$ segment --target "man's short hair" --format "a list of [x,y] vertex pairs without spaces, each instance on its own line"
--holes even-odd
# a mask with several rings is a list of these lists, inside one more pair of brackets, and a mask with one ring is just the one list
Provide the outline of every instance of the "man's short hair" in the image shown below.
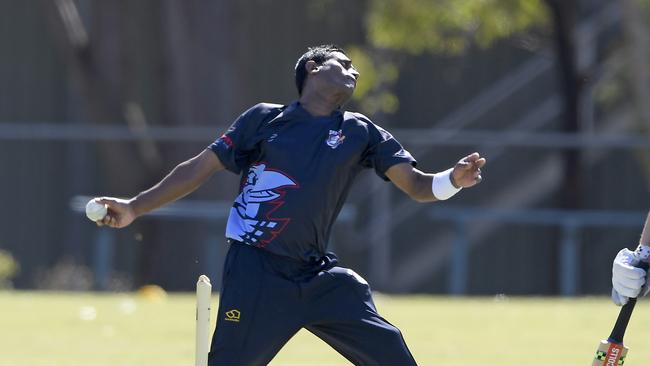
[[295,83],[299,94],[301,96],[307,76],[307,72],[305,68],[306,63],[311,60],[315,61],[317,64],[321,64],[330,58],[332,53],[337,52],[346,53],[340,46],[329,44],[311,47],[309,47],[307,51],[299,58],[295,66]]

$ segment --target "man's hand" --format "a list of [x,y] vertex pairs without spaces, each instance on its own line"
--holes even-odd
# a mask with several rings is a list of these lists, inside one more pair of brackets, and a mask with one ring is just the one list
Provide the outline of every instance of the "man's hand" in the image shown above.
[[115,228],[122,228],[127,226],[134,221],[137,216],[135,213],[130,200],[128,200],[110,197],[103,197],[95,199],[97,202],[108,205],[108,212],[102,220],[97,222],[98,226],[106,225]]
[[479,153],[475,152],[463,158],[454,166],[451,177],[452,177],[452,184],[457,188],[469,188],[481,182],[482,178],[481,173],[481,169],[486,163],[486,159],[481,157]]
[[649,288],[646,284],[646,271],[636,267],[640,263],[640,258],[637,253],[625,248],[618,253],[613,262],[612,275],[612,282],[613,286],[612,293],[612,299],[615,304],[621,306],[626,304],[630,298],[634,298],[640,296],[644,296],[648,293]]

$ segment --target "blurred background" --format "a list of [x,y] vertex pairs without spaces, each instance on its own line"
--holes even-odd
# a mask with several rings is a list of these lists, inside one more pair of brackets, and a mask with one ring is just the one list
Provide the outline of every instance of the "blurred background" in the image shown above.
[[488,157],[484,183],[441,204],[418,204],[368,171],[358,179],[334,230],[331,245],[344,265],[355,269],[381,292],[489,295],[585,295],[609,293],[612,257],[623,247],[636,247],[650,199],[650,0],[559,0],[309,0],[174,1],[170,0],[0,0],[0,201],[0,288],[129,291],[151,283],[173,291],[192,290],[199,274],[205,273],[218,283],[226,247],[223,236],[228,210],[238,190],[238,176],[222,172],[193,194],[118,231],[94,226],[82,213],[86,199],[98,195],[129,197],[153,185],[178,163],[200,152],[224,131],[241,112],[261,101],[288,104],[298,97],[293,82],[293,65],[308,46],[332,42],[346,48],[361,74],[358,90],[346,109],[362,112],[393,133],[427,171],[441,171],[475,150]]

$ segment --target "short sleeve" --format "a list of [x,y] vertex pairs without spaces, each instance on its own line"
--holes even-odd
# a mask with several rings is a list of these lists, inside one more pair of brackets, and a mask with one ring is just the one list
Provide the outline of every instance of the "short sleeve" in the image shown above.
[[248,110],[238,117],[225,133],[208,146],[218,157],[226,169],[236,174],[240,174],[242,170],[246,169],[256,157],[257,145],[256,137],[260,118],[256,118],[259,113],[260,105],[256,105]]
[[368,123],[369,141],[368,147],[363,156],[362,164],[364,167],[373,168],[378,176],[387,181],[389,180],[384,173],[392,166],[401,163],[408,163],[414,166],[418,163],[408,151],[404,149],[400,143],[387,131],[371,122]]

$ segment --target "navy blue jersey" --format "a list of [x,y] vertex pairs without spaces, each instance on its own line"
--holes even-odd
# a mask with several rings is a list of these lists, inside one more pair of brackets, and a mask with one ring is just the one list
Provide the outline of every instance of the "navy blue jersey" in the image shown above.
[[242,175],[240,192],[231,209],[225,236],[231,239],[266,249],[274,253],[305,261],[312,261],[325,255],[332,226],[345,201],[353,180],[363,168],[373,168],[380,177],[386,180],[385,172],[393,165],[404,162],[415,164],[415,160],[392,135],[361,114],[337,110],[327,117],[313,117],[297,102],[287,106],[263,103],[253,107],[240,116],[226,132],[209,146],[228,170]]

